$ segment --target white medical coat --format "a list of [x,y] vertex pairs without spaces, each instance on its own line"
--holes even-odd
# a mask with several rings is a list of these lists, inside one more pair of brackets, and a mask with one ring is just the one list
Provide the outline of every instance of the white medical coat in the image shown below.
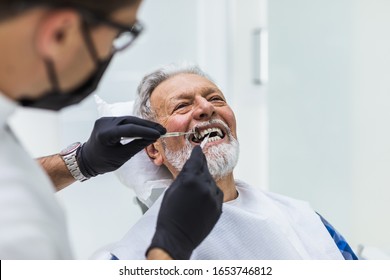
[[[224,203],[221,217],[211,232],[205,239],[193,252],[191,259],[205,260],[222,259],[242,260],[279,259],[327,259],[344,260],[342,255],[319,217],[307,202],[301,201],[273,193],[260,190],[241,181],[236,180],[236,188],[239,194],[235,200]],[[112,254],[121,259],[145,259],[145,250],[149,245],[154,234],[157,217],[163,196],[161,196],[145,214],[130,230],[122,240],[95,253],[92,258],[110,258]]]
[[30,157],[7,127],[6,123],[8,118],[16,108],[16,104],[5,97],[0,92],[0,259],[70,259],[72,256],[63,212],[55,197],[55,189],[48,177],[37,163]]

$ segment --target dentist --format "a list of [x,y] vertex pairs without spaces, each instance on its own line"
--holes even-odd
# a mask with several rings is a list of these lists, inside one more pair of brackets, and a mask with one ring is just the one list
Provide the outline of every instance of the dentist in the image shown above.
[[[141,150],[155,141],[167,131],[159,124],[133,117],[105,118],[97,120],[89,139],[85,144],[76,143],[56,155],[35,160],[29,157],[7,124],[7,119],[19,105],[58,111],[67,106],[78,103],[95,90],[114,54],[130,46],[143,29],[135,17],[142,0],[112,0],[108,1],[82,0],[0,0],[0,190],[0,259],[72,259],[72,253],[63,212],[54,195],[55,191],[64,188],[77,180],[81,181],[115,170]],[[223,195],[210,175],[205,158],[200,148],[196,147],[182,172],[165,194],[160,214],[152,248],[144,248],[148,259],[172,259],[187,258],[209,233],[219,218],[221,211]],[[143,137],[125,146],[119,144],[121,137]],[[198,215],[189,224],[185,216],[195,210]],[[199,176],[186,176],[195,170]]]

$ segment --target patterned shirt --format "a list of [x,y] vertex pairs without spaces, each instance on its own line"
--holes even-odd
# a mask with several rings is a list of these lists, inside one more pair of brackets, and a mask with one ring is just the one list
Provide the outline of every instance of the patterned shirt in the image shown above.
[[326,228],[336,244],[343,256],[345,260],[358,260],[358,258],[342,235],[326,220],[319,214],[317,213],[321,219],[322,222]]

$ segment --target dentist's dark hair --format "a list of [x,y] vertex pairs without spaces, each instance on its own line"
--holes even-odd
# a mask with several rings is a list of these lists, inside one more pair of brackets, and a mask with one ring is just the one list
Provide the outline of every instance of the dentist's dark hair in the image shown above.
[[126,6],[130,6],[136,4],[142,0],[0,0],[0,20],[11,18],[18,15],[23,12],[29,9],[34,8],[41,6],[45,7],[62,8],[76,8],[85,9],[89,11],[97,14],[101,16],[109,16],[113,12],[121,8]]

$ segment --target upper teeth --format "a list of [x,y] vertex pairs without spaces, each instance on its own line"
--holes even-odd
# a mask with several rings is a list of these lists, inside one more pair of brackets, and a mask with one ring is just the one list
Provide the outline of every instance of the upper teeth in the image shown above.
[[216,132],[220,138],[221,136],[222,138],[223,134],[220,128],[213,127],[215,128],[210,128],[203,130],[196,134],[196,136],[199,140],[200,139],[204,137],[208,134],[213,133],[211,132]]

